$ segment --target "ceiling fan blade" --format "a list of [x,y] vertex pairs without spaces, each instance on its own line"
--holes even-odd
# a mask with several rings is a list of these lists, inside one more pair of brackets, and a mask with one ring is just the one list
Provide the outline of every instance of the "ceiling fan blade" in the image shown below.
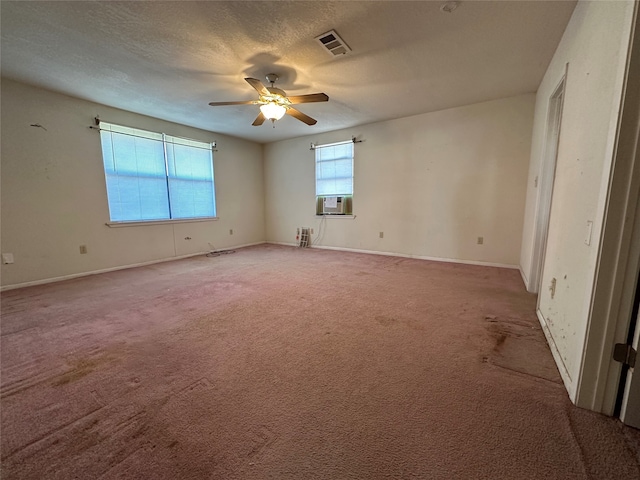
[[299,111],[291,107],[286,110],[286,114],[290,115],[308,125],[315,125],[318,121],[314,119]]
[[294,96],[289,96],[288,99],[291,104],[297,104],[317,102],[325,102],[329,100],[329,98],[326,94],[322,93],[311,94]]
[[259,126],[263,124],[266,119],[266,118],[261,111],[252,124],[254,126]]
[[238,105],[255,104],[255,101],[230,101],[228,102],[210,102],[209,105],[212,106],[219,106],[234,105]]
[[245,78],[245,82],[246,81],[261,95],[270,95],[270,93],[260,80],[252,78]]

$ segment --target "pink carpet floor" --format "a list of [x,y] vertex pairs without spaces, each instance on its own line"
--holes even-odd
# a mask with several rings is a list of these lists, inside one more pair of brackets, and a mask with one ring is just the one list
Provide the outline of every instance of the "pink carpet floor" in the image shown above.
[[299,479],[640,479],[638,460],[640,432],[622,426],[619,421],[571,406],[534,313],[535,297],[525,292],[518,271],[313,249],[263,245],[212,258],[203,256],[2,293],[1,310],[1,452],[2,479]]

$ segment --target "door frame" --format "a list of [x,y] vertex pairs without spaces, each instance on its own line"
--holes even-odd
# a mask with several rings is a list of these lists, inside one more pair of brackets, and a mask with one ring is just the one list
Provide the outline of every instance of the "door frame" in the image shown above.
[[532,293],[539,293],[546,251],[548,233],[555,180],[558,154],[560,142],[564,102],[568,72],[568,62],[564,74],[554,89],[547,103],[547,116],[543,157],[536,181],[538,189],[535,217],[535,227],[531,263],[530,276],[528,280],[527,290]]

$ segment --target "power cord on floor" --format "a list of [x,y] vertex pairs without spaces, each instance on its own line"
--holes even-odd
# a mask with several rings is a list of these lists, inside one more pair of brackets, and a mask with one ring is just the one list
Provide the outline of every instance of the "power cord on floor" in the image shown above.
[[221,255],[232,254],[237,252],[234,250],[221,250],[219,251],[213,251],[206,254],[206,257],[216,257]]
[[209,244],[211,251],[204,256],[209,257],[217,257],[222,255],[231,254],[235,253],[237,251],[233,250],[215,250],[214,246],[210,243]]

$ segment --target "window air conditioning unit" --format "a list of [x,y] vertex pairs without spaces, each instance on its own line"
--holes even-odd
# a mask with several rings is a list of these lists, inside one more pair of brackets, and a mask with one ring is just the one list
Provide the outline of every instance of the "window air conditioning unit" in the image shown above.
[[323,208],[322,213],[326,215],[327,214],[334,214],[343,215],[345,212],[345,208],[346,202],[344,197],[336,196],[331,197],[323,197]]

